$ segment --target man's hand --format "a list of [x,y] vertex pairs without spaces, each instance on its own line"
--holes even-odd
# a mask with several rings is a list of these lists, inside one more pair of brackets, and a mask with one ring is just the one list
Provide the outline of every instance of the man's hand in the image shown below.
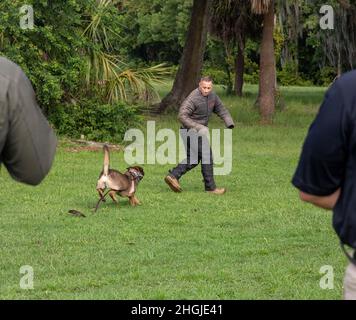
[[308,194],[301,191],[300,192],[300,196],[301,200],[312,204],[318,207],[329,210],[332,210],[335,206],[339,198],[341,189],[338,189],[337,191],[332,194],[328,196],[317,196]]

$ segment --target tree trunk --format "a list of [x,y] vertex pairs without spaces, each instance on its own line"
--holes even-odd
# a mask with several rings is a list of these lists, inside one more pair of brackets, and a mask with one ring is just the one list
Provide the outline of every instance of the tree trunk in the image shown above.
[[341,50],[340,46],[337,46],[337,56],[338,54],[337,63],[337,76],[340,77],[342,73],[342,69],[341,54]]
[[230,66],[229,62],[232,56],[228,41],[225,38],[224,42],[225,52],[225,60],[224,58],[225,64],[224,62],[226,72],[228,77],[227,89],[227,93],[228,95],[232,94],[233,90],[233,84],[231,76]]
[[241,39],[238,44],[238,51],[237,56],[235,62],[235,92],[237,96],[241,97],[242,95],[244,80],[244,74],[245,64],[244,55],[245,39]]
[[271,123],[275,108],[275,89],[276,70],[274,48],[274,41],[273,37],[274,25],[274,0],[272,0],[270,4],[268,12],[264,16],[263,31],[260,54],[260,70],[259,93],[259,105],[261,116],[261,121],[266,124]]
[[157,112],[160,113],[164,112],[168,107],[177,110],[186,97],[197,87],[200,79],[206,45],[208,25],[209,15],[211,0],[194,0],[189,28],[188,31],[185,45],[178,70],[176,76],[171,92],[164,98],[158,106]]

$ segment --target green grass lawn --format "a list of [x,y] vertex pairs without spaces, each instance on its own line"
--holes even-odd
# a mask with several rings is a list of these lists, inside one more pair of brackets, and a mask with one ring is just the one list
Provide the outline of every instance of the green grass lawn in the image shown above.
[[[200,169],[196,168],[181,179],[184,193],[174,194],[162,181],[170,165],[145,165],[145,177],[139,187],[138,196],[143,205],[132,209],[127,200],[121,198],[118,206],[110,202],[103,204],[97,214],[90,212],[97,200],[95,188],[103,157],[101,152],[68,152],[68,142],[62,141],[51,173],[40,187],[33,188],[13,182],[3,167],[0,173],[1,194],[0,199],[1,222],[0,227],[1,258],[0,273],[0,298],[7,299],[340,299],[342,295],[342,282],[346,260],[339,249],[337,238],[331,226],[331,213],[300,202],[297,193],[290,181],[297,163],[304,137],[321,101],[326,88],[282,88],[287,107],[283,112],[277,112],[273,126],[260,126],[253,105],[257,91],[257,86],[246,86],[246,96],[240,99],[224,95],[222,89],[217,90],[238,124],[233,131],[233,171],[229,176],[216,176],[217,186],[225,186],[229,191],[223,196],[215,196],[204,193]],[[21,265],[31,265],[34,271],[34,290],[24,290],[19,287]],[[322,276],[319,271],[324,264],[334,267],[334,290],[322,290],[318,284]],[[175,115],[157,118],[157,127],[179,129]],[[116,152],[112,154],[113,167],[126,169],[122,153]],[[67,212],[70,208],[85,212],[86,218],[71,217]],[[224,128],[219,119],[215,116],[211,123],[211,128]]]

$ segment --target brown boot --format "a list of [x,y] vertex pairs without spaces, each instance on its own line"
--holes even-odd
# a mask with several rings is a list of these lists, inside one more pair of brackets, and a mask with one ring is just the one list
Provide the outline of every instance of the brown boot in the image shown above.
[[207,191],[207,192],[212,194],[221,195],[225,193],[226,191],[226,189],[224,188],[216,188],[216,189],[211,191]]
[[167,176],[166,176],[164,180],[168,185],[171,189],[173,191],[178,193],[182,192],[182,190],[179,183],[177,179],[169,175]]

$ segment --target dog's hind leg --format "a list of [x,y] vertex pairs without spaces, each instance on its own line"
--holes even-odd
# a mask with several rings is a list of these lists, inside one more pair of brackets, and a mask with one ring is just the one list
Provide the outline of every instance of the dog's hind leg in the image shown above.
[[104,189],[98,188],[100,189],[97,189],[98,192],[101,200],[104,202],[106,202],[106,200],[104,196]]
[[101,196],[96,205],[94,212],[95,212],[97,211],[101,201],[105,201],[105,198],[110,191],[110,190],[105,193],[106,194],[101,195],[99,191],[100,196]]
[[117,204],[119,203],[116,196],[116,191],[111,190],[109,193],[109,195],[112,199],[114,203],[115,202]]

